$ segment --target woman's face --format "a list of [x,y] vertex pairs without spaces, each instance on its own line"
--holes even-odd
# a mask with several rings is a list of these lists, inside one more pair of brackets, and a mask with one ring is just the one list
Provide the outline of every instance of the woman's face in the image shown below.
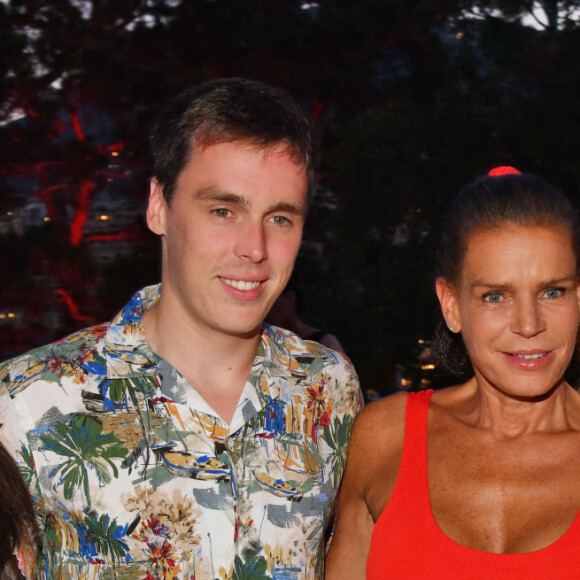
[[437,291],[445,318],[449,326],[461,332],[479,384],[491,386],[511,396],[524,398],[541,396],[560,383],[574,351],[579,322],[579,291],[575,257],[569,232],[564,228],[552,226],[522,226],[509,223],[494,228],[475,231],[469,238],[460,279],[454,287],[442,279],[437,280]]

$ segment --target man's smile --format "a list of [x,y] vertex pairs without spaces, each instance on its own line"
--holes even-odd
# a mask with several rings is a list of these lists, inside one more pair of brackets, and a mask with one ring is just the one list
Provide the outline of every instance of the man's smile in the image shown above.
[[262,283],[259,281],[252,281],[236,280],[220,277],[221,280],[228,285],[238,290],[247,291],[252,290],[258,287]]

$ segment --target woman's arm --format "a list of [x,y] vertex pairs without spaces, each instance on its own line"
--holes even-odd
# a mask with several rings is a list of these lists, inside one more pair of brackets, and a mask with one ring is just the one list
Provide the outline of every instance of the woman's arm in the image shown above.
[[350,580],[364,580],[365,576],[366,564],[374,522],[364,499],[361,482],[356,480],[355,469],[352,465],[357,462],[349,451],[349,457],[337,507],[337,520],[334,533],[327,556],[325,568],[325,580],[342,580],[346,578]]
[[326,560],[325,580],[364,580],[366,576],[366,565],[374,523],[389,499],[396,481],[401,457],[404,427],[404,409],[407,396],[403,394],[370,404],[358,415],[353,427],[347,458],[345,473],[339,494],[335,530]]

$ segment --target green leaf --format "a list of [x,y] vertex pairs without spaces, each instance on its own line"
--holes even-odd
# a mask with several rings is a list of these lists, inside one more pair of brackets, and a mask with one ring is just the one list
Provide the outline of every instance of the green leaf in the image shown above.
[[239,556],[235,556],[233,575],[234,580],[267,580],[272,578],[266,571],[267,569],[267,560],[262,556],[255,556],[242,560]]

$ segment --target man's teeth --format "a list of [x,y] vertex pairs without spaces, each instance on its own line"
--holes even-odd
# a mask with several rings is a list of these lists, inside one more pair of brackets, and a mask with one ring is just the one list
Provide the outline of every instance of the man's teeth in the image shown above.
[[546,353],[540,353],[538,354],[528,354],[530,355],[518,354],[516,355],[517,357],[526,359],[528,360],[537,359],[546,355]]
[[251,290],[259,286],[260,282],[256,282],[237,280],[233,280],[222,278],[225,283],[239,290],[245,290],[243,291]]

